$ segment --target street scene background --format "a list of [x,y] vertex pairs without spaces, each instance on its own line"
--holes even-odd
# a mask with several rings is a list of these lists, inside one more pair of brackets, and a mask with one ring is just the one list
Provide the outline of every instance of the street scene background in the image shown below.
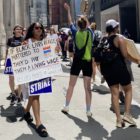
[[[93,115],[91,118],[87,118],[85,110],[85,99],[82,73],[79,77],[74,92],[70,106],[70,111],[69,115],[64,115],[61,111],[65,101],[66,91],[68,87],[70,74],[69,58],[65,61],[60,62],[63,70],[62,74],[52,77],[52,94],[45,95],[41,95],[40,99],[41,105],[41,118],[43,123],[46,127],[49,134],[49,138],[43,138],[39,137],[35,130],[35,125],[28,125],[23,119],[24,110],[23,109],[26,105],[28,101],[23,101],[21,105],[10,106],[10,102],[6,99],[10,92],[8,80],[8,76],[3,74],[4,69],[6,45],[7,40],[13,33],[13,27],[18,23],[27,29],[31,23],[38,21],[42,23],[46,29],[52,26],[58,31],[63,28],[66,32],[69,27],[68,24],[66,11],[63,6],[65,2],[69,3],[72,9],[71,13],[72,13],[73,22],[75,23],[80,14],[86,14],[90,22],[96,22],[97,28],[103,32],[105,32],[105,21],[112,18],[120,22],[120,30],[122,35],[126,28],[131,36],[129,37],[135,41],[138,51],[140,52],[140,0],[112,0],[114,1],[106,0],[107,1],[101,0],[0,0],[0,71],[0,134],[0,139],[11,140],[32,140],[30,139],[39,140],[43,139],[52,140],[140,140],[140,69],[137,64],[132,63],[132,69],[134,77],[134,82],[132,82],[133,90],[132,113],[137,124],[137,127],[129,127],[128,123],[125,128],[117,129],[115,126],[116,122],[114,112],[110,109],[111,105],[111,95],[106,82],[101,85],[101,76],[99,72],[97,72],[95,83],[91,83],[92,97],[92,110]],[[124,110],[124,105],[120,105],[121,111],[122,113]]]

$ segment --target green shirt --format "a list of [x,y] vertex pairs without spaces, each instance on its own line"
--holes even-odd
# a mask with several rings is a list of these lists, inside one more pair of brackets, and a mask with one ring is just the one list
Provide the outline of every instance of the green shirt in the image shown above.
[[80,49],[86,44],[87,34],[89,31],[89,36],[86,48],[85,53],[82,59],[83,60],[85,60],[90,61],[92,58],[91,54],[92,44],[92,36],[90,31],[84,30],[86,31],[77,31],[75,39],[76,41],[76,45],[78,48],[79,49]]

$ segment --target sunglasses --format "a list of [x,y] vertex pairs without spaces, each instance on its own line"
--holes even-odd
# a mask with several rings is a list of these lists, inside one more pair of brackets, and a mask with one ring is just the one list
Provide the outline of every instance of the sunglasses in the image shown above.
[[35,27],[33,28],[37,30],[39,29],[41,29],[43,28],[39,26],[37,26]]

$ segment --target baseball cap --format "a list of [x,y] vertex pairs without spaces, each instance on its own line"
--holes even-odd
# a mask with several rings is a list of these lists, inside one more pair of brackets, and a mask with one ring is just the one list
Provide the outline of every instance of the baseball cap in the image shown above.
[[109,19],[108,21],[107,19],[106,26],[106,27],[111,26],[114,28],[118,26],[119,25],[119,21],[118,23],[117,21],[113,19]]

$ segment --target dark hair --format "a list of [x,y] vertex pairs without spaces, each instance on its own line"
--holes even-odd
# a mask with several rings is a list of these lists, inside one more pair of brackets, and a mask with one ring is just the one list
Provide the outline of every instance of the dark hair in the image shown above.
[[85,18],[84,17],[80,17],[77,22],[78,27],[81,29],[85,29],[87,25],[87,22]]
[[117,27],[118,29],[118,26],[117,26],[114,28],[110,25],[106,27],[106,32],[109,33],[114,32]]
[[25,40],[29,40],[28,39],[33,37],[34,36],[33,33],[34,28],[36,24],[40,24],[42,30],[41,39],[42,40],[45,36],[45,32],[44,27],[41,23],[37,22],[33,23],[29,26],[29,27],[26,34],[25,39]]

